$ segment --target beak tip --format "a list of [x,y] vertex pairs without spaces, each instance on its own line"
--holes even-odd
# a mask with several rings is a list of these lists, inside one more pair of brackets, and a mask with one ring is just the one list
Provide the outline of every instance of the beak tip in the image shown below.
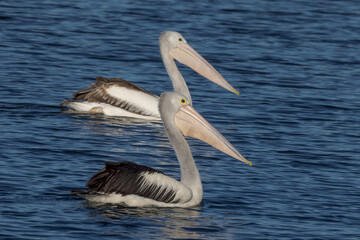
[[235,89],[233,87],[231,91],[238,95],[240,94],[239,91],[238,91]]
[[252,162],[249,161],[243,157],[242,157],[241,161],[242,161],[247,164],[251,167],[253,165]]

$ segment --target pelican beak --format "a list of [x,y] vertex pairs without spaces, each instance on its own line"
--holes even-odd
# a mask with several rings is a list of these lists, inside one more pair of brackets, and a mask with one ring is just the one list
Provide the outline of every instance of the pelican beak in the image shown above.
[[180,108],[174,117],[175,123],[185,137],[186,136],[196,138],[205,142],[223,152],[239,160],[252,166],[252,163],[245,159],[234,147],[225,137],[221,134],[207,121],[192,107],[189,105]]
[[226,89],[239,95],[239,92],[232,87],[212,65],[211,65],[198,53],[187,43],[180,44],[174,49],[172,49],[169,53],[172,58],[196,71],[199,74],[217,84]]

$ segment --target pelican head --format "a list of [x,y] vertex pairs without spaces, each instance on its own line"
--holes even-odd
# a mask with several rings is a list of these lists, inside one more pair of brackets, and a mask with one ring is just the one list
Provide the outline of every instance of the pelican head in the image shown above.
[[213,66],[209,63],[198,53],[188,44],[186,40],[180,33],[172,31],[166,31],[161,34],[159,39],[160,51],[165,64],[166,59],[170,58],[172,61],[175,60],[189,67],[204,77],[226,89],[239,95],[239,92],[232,87]]
[[205,119],[191,106],[187,98],[182,93],[168,92],[162,94],[160,97],[159,110],[165,126],[170,133],[169,128],[177,128],[184,136],[196,138],[207,143],[221,151],[251,166],[253,164],[245,159],[225,137],[221,134]]

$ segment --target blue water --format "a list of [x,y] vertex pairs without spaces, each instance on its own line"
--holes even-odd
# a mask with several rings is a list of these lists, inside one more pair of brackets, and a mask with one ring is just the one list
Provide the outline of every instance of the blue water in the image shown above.
[[[197,2],[189,1],[56,1],[23,1],[5,0],[0,3],[0,239],[360,239],[360,80],[360,3],[355,1],[235,1],[221,0]],[[179,176],[178,164],[161,123],[137,120],[64,113],[58,105],[62,100],[69,99],[74,91],[87,87],[99,76],[124,78],[157,94],[173,90],[161,61],[157,40],[163,30],[175,30],[181,32],[191,45],[211,63],[241,94],[237,96],[209,82],[185,67],[180,67],[192,93],[194,107],[226,137],[254,166],[250,167],[197,140],[188,139],[203,180],[204,198],[201,206],[190,209],[128,208],[111,205],[96,206],[70,194],[70,190],[82,188],[91,176],[103,166],[104,161],[132,161],[150,166],[175,177]]]

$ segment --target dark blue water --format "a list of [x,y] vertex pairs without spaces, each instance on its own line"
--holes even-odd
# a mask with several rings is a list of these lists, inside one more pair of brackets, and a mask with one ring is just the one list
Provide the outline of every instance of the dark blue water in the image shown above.
[[[129,1],[5,1],[0,3],[0,239],[359,239],[360,235],[360,78],[360,3],[353,1],[212,1],[197,3],[190,1],[137,2]],[[79,198],[70,195],[70,190],[82,188],[90,177],[103,166],[104,161],[132,161],[153,167],[175,177],[180,176],[175,156],[161,123],[136,120],[64,113],[58,105],[64,99],[68,99],[74,91],[88,86],[100,75],[107,77],[122,77],[157,94],[173,89],[161,61],[157,43],[158,35],[165,30],[180,31],[192,46],[208,60],[241,93],[239,97],[209,82],[185,67],[181,68],[192,94],[195,108],[229,139],[254,166],[250,167],[197,140],[189,139],[204,185],[204,200],[201,206],[190,209],[128,208],[110,205],[95,206]]]

